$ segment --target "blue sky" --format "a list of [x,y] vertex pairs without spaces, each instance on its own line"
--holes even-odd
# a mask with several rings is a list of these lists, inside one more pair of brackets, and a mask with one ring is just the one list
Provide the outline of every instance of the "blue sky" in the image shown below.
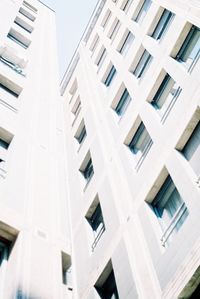
[[96,5],[99,0],[72,0],[74,1],[68,0],[43,0],[41,1],[56,11],[57,28],[58,50],[59,57],[60,75],[61,79],[67,67],[76,48],[81,36]]

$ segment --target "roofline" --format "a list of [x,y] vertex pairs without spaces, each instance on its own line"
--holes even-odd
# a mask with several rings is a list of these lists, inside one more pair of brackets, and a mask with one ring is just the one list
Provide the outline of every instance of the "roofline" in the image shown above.
[[39,0],[37,1],[40,2],[42,4],[55,13],[55,10],[54,10],[43,2]]
[[60,87],[62,88],[60,89],[61,95],[63,95],[66,87],[70,80],[72,76],[77,64],[79,60],[79,54],[78,52],[81,41],[87,42],[90,36],[92,31],[95,26],[99,16],[107,0],[99,0],[96,5],[87,24],[85,29],[80,39],[73,55],[61,80]]

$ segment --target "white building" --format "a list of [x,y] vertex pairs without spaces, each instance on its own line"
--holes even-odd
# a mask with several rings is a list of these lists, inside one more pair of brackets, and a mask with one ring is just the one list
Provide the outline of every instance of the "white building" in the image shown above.
[[0,299],[29,298],[47,299],[70,298],[67,294],[71,293],[62,282],[62,260],[64,269],[69,268],[70,264],[67,227],[65,171],[63,167],[64,148],[62,114],[59,98],[59,90],[55,30],[55,19],[54,12],[39,1],[0,0],[0,20],[1,24],[0,31],[0,295]]
[[200,136],[200,2],[196,0],[179,1],[167,0],[108,0],[99,2],[82,40],[62,81],[61,88],[65,118],[66,149],[68,176],[68,199],[72,241],[73,288],[74,298],[83,299],[105,298],[136,299],[151,299],[200,298],[200,148],[199,144]]

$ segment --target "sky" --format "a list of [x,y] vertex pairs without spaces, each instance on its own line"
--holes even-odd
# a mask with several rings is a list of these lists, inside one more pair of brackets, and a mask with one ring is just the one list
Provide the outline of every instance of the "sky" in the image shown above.
[[98,1],[99,0],[43,0],[41,1],[56,11],[57,32],[58,48],[59,61],[60,75],[60,79],[61,79],[70,61],[83,33],[91,15]]

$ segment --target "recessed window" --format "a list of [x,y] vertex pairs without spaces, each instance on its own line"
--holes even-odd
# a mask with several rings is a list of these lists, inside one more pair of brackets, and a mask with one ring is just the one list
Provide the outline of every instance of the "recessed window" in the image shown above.
[[22,90],[22,88],[15,83],[9,80],[5,77],[4,78],[1,74],[0,77],[0,94],[1,92],[4,96],[5,94],[5,99],[7,96],[11,96],[17,98],[18,98]]
[[120,44],[118,48],[119,53],[123,55],[124,56],[126,55],[129,49],[132,44],[134,39],[134,36],[129,30],[125,35],[120,43]]
[[95,288],[101,299],[119,299],[119,296],[116,283],[115,276],[112,265],[111,261],[109,261],[104,270],[97,281],[95,285]]
[[31,42],[31,41],[24,36],[20,33],[17,31],[13,29],[11,29],[8,34],[7,37],[25,49],[27,49],[29,46]]
[[134,0],[124,0],[120,8],[122,9],[120,10],[124,10],[122,11],[127,12],[128,11],[130,6],[133,1]]
[[13,135],[11,133],[0,127],[0,166],[1,176],[3,171],[3,175],[7,174],[6,173],[5,166],[6,166],[7,156],[7,152],[9,148],[11,141],[12,143]]
[[115,37],[119,29],[120,25],[120,21],[116,18],[113,23],[111,27],[111,28],[108,33],[108,37],[112,40],[114,40]]
[[1,292],[5,285],[5,277],[4,275],[6,272],[8,264],[8,262],[12,248],[15,246],[14,244],[16,240],[17,236],[18,233],[14,227],[9,226],[1,221],[0,224],[0,266],[1,286]]
[[151,103],[152,103],[153,107],[158,111],[162,118],[172,107],[174,103],[180,94],[181,93],[181,89],[180,87],[169,74],[166,74],[159,87]]
[[36,13],[37,13],[38,10],[33,6],[26,1],[23,1],[23,5],[33,12]]
[[135,22],[139,23],[140,24],[142,23],[152,3],[152,1],[150,0],[146,0],[142,1],[142,4],[140,9],[138,13],[135,18],[133,18]]
[[105,230],[105,226],[102,212],[100,203],[97,195],[94,201],[90,207],[85,217],[89,225],[91,234],[91,241],[90,239],[91,245],[91,250],[94,251],[94,249],[95,249]]
[[72,269],[71,258],[67,253],[63,252],[61,253],[62,265],[62,280],[63,284],[67,286],[68,288],[68,290],[72,290]]
[[100,50],[95,62],[95,63],[98,67],[99,70],[102,65],[106,57],[107,53],[105,47],[103,46]]
[[28,11],[22,7],[19,9],[19,13],[20,13],[24,16],[26,17],[33,22],[35,21],[36,17],[33,15]]
[[154,30],[151,36],[155,39],[158,40],[160,40],[164,35],[167,31],[172,20],[174,18],[174,14],[168,10],[166,9],[165,8]]
[[182,64],[185,68],[189,70],[197,61],[199,59],[200,53],[200,29],[197,27],[193,25],[190,30],[181,46],[180,51],[179,49],[178,53],[175,58],[178,62]]
[[145,49],[142,55],[139,60],[139,61],[136,66],[132,72],[136,78],[142,78],[149,67],[152,60],[152,55],[151,57],[150,53],[146,50]]
[[75,137],[75,138],[78,142],[79,145],[81,145],[86,137],[87,135],[85,126],[84,121],[82,121],[79,127],[78,128],[78,129],[74,137]]
[[157,217],[164,235],[161,236],[162,245],[165,246],[171,241],[172,237],[180,228],[184,222],[189,213],[187,208],[182,198],[172,180],[170,176],[168,176],[157,194],[154,199],[151,205],[155,214]]
[[114,79],[116,75],[116,70],[114,66],[112,64],[107,72],[106,78],[103,80],[103,84],[104,83],[106,87],[110,86]]
[[118,102],[115,105],[115,107],[113,107],[114,110],[118,116],[122,116],[125,112],[131,100],[130,94],[129,93],[127,89],[125,87],[120,97],[119,98]]
[[94,54],[95,50],[96,49],[100,39],[99,38],[98,34],[96,34],[91,44],[89,49],[90,49],[92,55],[91,56]]
[[94,170],[92,161],[91,157],[90,152],[88,152],[79,170],[80,171],[82,175],[85,180],[86,185],[88,184],[92,177],[94,173]]
[[199,178],[200,176],[200,121],[199,121],[196,126],[191,135],[189,139],[185,145],[182,151],[182,152],[184,156],[188,161],[190,165]]
[[107,25],[109,20],[111,16],[111,11],[108,9],[101,23],[101,25],[105,30],[106,25]]
[[69,103],[71,103],[73,98],[74,98],[75,95],[77,90],[78,90],[78,86],[77,79],[74,79],[74,80],[69,91],[70,97],[71,97]]
[[73,106],[72,111],[71,109],[73,120],[72,125],[74,124],[81,110],[81,101],[79,96],[76,100],[74,105]]
[[143,122],[142,121],[133,135],[130,141],[127,145],[129,149],[133,155],[136,163],[135,166],[136,169],[139,169],[143,161],[147,155],[153,143],[153,142]]
[[16,24],[27,32],[30,33],[33,31],[33,27],[31,26],[22,19],[17,16],[14,21],[15,25]]

